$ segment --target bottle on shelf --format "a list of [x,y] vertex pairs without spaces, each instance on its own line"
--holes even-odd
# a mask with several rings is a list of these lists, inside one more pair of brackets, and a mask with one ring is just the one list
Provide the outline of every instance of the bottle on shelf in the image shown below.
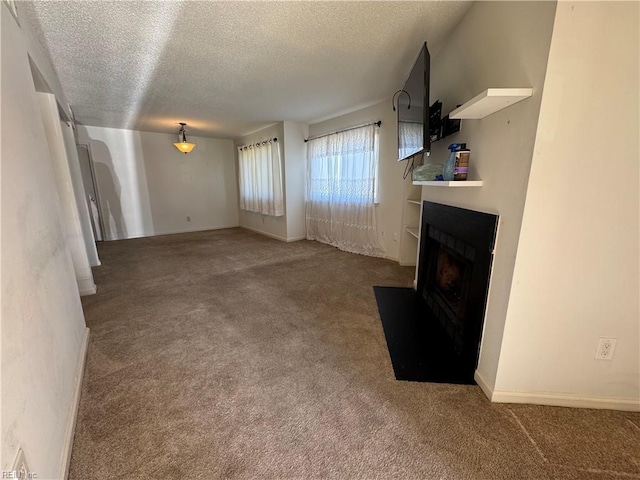
[[444,165],[443,172],[442,176],[444,181],[453,181],[455,172],[456,164],[456,151],[463,148],[466,148],[466,144],[461,144],[456,143],[448,145],[448,148],[450,151],[449,155]]

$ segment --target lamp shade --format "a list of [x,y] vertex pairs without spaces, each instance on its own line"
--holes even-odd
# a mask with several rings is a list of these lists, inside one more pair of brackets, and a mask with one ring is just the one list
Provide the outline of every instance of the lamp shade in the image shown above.
[[173,144],[179,151],[186,154],[190,152],[195,148],[196,144],[187,142],[186,135],[186,131],[185,129],[186,123],[180,122],[181,127],[179,133],[178,132],[179,141]]
[[192,143],[184,142],[177,142],[173,144],[178,150],[186,154],[190,152],[195,148],[196,144]]

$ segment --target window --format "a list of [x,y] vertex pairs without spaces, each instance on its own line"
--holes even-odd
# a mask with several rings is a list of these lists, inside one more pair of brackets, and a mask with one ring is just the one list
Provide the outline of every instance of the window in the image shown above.
[[239,171],[240,207],[243,210],[261,213],[266,215],[279,216],[284,216],[284,207],[282,173],[281,155],[278,140],[274,139],[243,146],[238,148]]
[[308,182],[306,212],[307,238],[330,244],[346,251],[374,256],[384,256],[384,251],[378,246],[375,222],[375,205],[377,193],[378,173],[378,129],[373,124],[313,139],[308,142]]
[[399,152],[399,159],[405,158],[423,149],[423,130],[424,126],[423,123],[415,122],[399,121],[398,124]]
[[308,196],[311,200],[346,204],[353,203],[365,204],[378,202],[378,130],[371,126],[367,126],[321,137],[308,141],[309,173],[308,171],[309,183]]

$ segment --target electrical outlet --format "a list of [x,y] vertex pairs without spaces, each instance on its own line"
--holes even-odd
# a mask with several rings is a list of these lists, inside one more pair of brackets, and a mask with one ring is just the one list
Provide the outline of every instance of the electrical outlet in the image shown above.
[[186,219],[187,222],[190,222],[191,221],[191,217],[189,216],[187,216]]
[[397,241],[398,239],[398,235],[397,233],[393,233],[392,237],[393,241]]
[[598,360],[612,360],[613,356],[614,356],[617,340],[616,338],[600,338],[598,344],[595,358]]
[[385,236],[385,231],[383,230],[381,230],[380,235],[383,240]]

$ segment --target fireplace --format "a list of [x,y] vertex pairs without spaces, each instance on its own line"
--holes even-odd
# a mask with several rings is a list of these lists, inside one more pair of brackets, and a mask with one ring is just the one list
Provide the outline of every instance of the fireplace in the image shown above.
[[473,372],[477,366],[480,340],[483,325],[498,219],[495,215],[424,201],[422,212],[421,239],[418,267],[417,293],[426,310],[426,320],[439,322],[466,371]]
[[396,379],[409,381],[474,384],[474,372],[477,367],[498,219],[495,215],[424,201],[422,207],[422,215],[416,289],[399,287],[375,286],[374,291],[390,357]]

